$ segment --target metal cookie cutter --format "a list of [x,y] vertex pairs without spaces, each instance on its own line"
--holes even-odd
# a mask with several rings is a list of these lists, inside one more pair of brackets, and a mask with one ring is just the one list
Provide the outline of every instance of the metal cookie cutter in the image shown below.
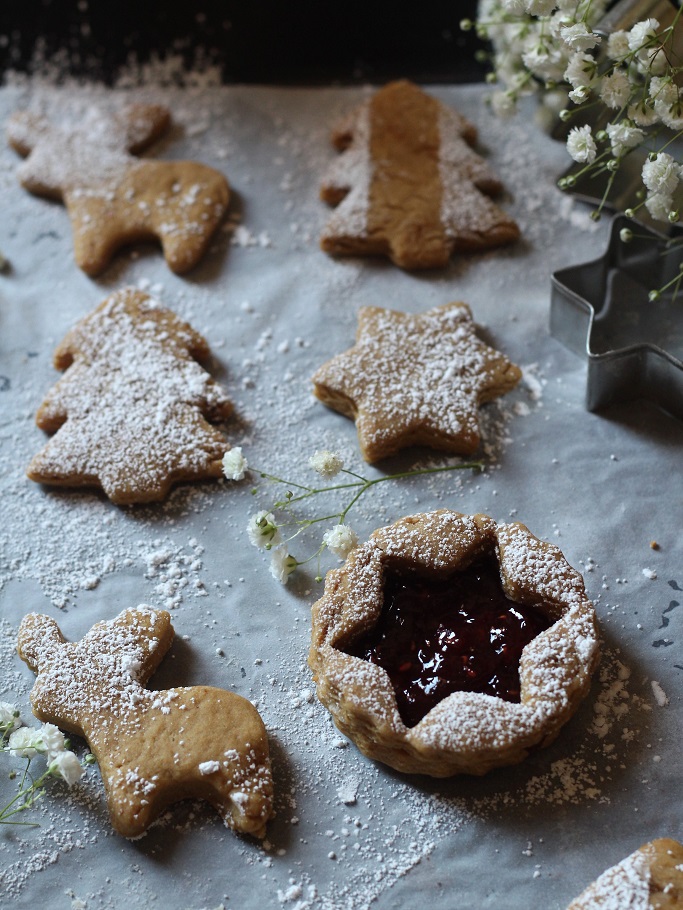
[[[593,412],[614,403],[637,398],[648,398],[679,419],[683,419],[683,281],[674,282],[683,272],[683,244],[672,245],[672,239],[622,215],[613,219],[608,249],[600,259],[553,272],[550,320],[550,333],[575,353],[586,356],[588,363],[586,407]],[[662,288],[673,280],[673,285],[656,300],[649,300],[650,290]],[[620,239],[620,231],[629,228],[634,238],[627,243]],[[677,240],[683,240],[683,231],[677,228]]]

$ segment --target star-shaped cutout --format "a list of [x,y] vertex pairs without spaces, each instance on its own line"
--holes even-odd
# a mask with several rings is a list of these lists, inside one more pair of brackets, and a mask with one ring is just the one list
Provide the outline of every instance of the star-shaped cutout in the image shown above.
[[[678,291],[679,300],[673,298],[683,256],[683,247],[665,236],[623,216],[617,216],[613,221],[609,244],[603,256],[593,261],[557,271],[552,275],[551,334],[576,353],[586,356],[588,363],[586,407],[593,412],[611,404],[638,398],[650,399],[673,415],[683,419],[683,298],[683,289]],[[655,300],[650,299],[650,292],[671,283],[670,289]],[[633,239],[626,244],[620,236],[624,228],[632,231]]]
[[521,378],[521,371],[502,354],[484,343],[476,336],[471,311],[465,303],[450,303],[416,315],[375,307],[360,308],[356,345],[320,367],[313,377],[315,395],[324,403],[356,421],[361,452],[367,462],[376,462],[408,446],[424,445],[454,454],[473,454],[480,442],[477,406],[511,390]]

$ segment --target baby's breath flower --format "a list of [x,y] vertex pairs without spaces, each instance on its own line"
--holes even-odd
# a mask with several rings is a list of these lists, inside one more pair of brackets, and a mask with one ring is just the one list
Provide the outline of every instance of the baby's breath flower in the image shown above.
[[21,727],[13,732],[9,738],[8,745],[11,756],[31,759],[40,752],[44,750],[40,731],[29,727]]
[[623,120],[616,123],[607,124],[606,131],[609,137],[613,154],[618,158],[631,149],[639,145],[644,140],[644,134],[642,130],[634,126],[627,121]]
[[581,51],[586,51],[595,47],[601,42],[601,38],[588,29],[584,22],[578,22],[572,25],[565,25],[560,28],[560,36],[566,45],[574,50]]
[[638,67],[643,72],[658,75],[665,71],[667,62],[665,53],[659,46],[659,40],[657,34],[660,27],[658,20],[652,18],[635,23],[628,33],[629,48],[635,55]]
[[650,193],[645,202],[646,207],[651,216],[656,220],[663,221],[668,221],[670,213],[673,207],[673,198],[665,193]]
[[48,768],[48,772],[55,777],[61,777],[70,787],[80,779],[84,772],[84,770],[77,756],[72,752],[68,750],[61,750],[51,761]]
[[330,479],[336,476],[343,469],[344,465],[342,457],[337,453],[332,452],[328,450],[318,450],[309,459],[309,466],[315,470],[319,475],[326,479]]
[[268,548],[279,543],[280,539],[280,533],[273,513],[263,510],[251,516],[247,526],[247,532],[251,543],[258,548]]
[[7,735],[22,726],[22,721],[16,708],[12,705],[4,701],[0,701],[0,736]]
[[505,117],[510,116],[516,112],[516,104],[513,96],[510,92],[504,91],[499,91],[492,94],[490,98],[491,107],[495,114],[500,117]]
[[568,92],[568,98],[576,104],[579,105],[586,101],[590,95],[590,90],[584,86],[580,86]]
[[551,14],[557,5],[556,0],[526,0],[526,8],[529,13],[535,16],[543,17]]
[[525,0],[502,0],[502,4],[505,10],[512,15],[517,16],[521,16],[526,10],[526,4]]
[[336,555],[343,559],[347,556],[350,551],[357,545],[358,541],[357,534],[347,525],[340,523],[325,532],[323,536],[323,543]]
[[608,57],[614,60],[619,60],[627,56],[630,50],[629,41],[629,33],[624,30],[617,30],[610,34],[607,41],[607,53]]
[[647,159],[642,167],[642,179],[645,186],[651,194],[662,194],[671,197],[678,186],[680,175],[680,167],[668,153],[659,153],[653,160]]
[[648,104],[646,100],[642,99],[628,107],[628,116],[638,127],[648,127],[657,122],[658,116],[656,112],[652,106]]
[[296,559],[289,554],[285,546],[279,546],[271,551],[271,556],[270,571],[274,578],[282,584],[286,584],[289,576],[296,568],[298,564]]
[[48,763],[52,762],[55,757],[65,750],[65,739],[63,734],[54,724],[46,723],[40,728],[39,732],[42,743],[43,749],[39,750],[47,753],[47,759]]
[[565,71],[564,76],[565,80],[575,88],[582,86],[591,86],[597,77],[597,64],[595,59],[591,55],[581,52],[577,52],[571,57]]
[[241,447],[237,446],[232,448],[224,454],[222,465],[224,474],[227,479],[235,481],[239,481],[243,479],[248,468],[248,464],[247,460],[243,455]]
[[623,107],[627,103],[631,93],[631,84],[625,71],[621,70],[615,70],[611,75],[605,76],[602,80],[600,88],[600,97],[607,107],[618,110]]
[[633,239],[633,233],[631,229],[627,228],[622,228],[619,233],[620,239],[623,243],[630,243]]
[[581,163],[590,163],[596,158],[597,147],[589,124],[584,126],[572,128],[567,139],[567,150],[574,161]]

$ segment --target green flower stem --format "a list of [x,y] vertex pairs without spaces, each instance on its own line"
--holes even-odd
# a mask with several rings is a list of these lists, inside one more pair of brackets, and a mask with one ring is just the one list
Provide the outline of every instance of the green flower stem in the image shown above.
[[[39,823],[17,820],[13,817],[32,806],[46,793],[43,785],[50,775],[49,770],[45,771],[36,781],[31,777],[30,770],[31,759],[28,759],[22,775],[18,791],[5,807],[0,810],[0,824],[6,824],[37,827]],[[31,782],[27,787],[27,778],[30,778]]]
[[345,507],[338,512],[313,519],[304,519],[295,521],[299,528],[289,539],[290,540],[306,528],[318,523],[335,519],[342,523],[351,509],[366,492],[372,487],[388,481],[466,469],[482,470],[484,466],[482,461],[472,461],[459,464],[401,472],[371,479],[346,469],[342,469],[341,473],[356,479],[343,483],[339,483],[317,488],[291,482],[275,475],[256,469],[263,479],[305,491],[297,496],[289,496],[286,500],[275,502],[275,507],[288,511],[293,504],[301,502],[319,494],[348,490],[357,490]]

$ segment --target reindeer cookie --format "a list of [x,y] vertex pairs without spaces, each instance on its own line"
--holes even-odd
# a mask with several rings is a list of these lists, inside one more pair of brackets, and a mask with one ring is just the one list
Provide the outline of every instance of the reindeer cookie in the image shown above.
[[45,615],[28,614],[19,628],[18,654],[38,675],[30,697],[36,717],[85,738],[99,763],[113,827],[129,839],[141,836],[166,806],[186,798],[201,798],[216,808],[226,825],[240,832],[263,838],[272,808],[272,786],[267,735],[259,713],[248,700],[228,691],[203,685],[148,692],[144,687],[171,645],[174,633],[168,613],[142,606],[124,611],[115,620],[99,622],[78,642],[66,643],[55,621]]
[[92,112],[77,124],[67,127],[52,125],[45,117],[29,112],[17,112],[8,123],[8,135],[11,146],[28,159],[19,167],[19,178],[23,186],[32,193],[64,201],[72,224],[76,264],[93,277],[103,271],[118,248],[129,243],[160,239],[168,266],[176,273],[183,273],[193,268],[205,253],[212,235],[224,216],[229,200],[229,184],[220,172],[198,162],[140,160],[132,154],[144,150],[169,127],[170,113],[161,106],[136,104],[125,108],[115,115]]
[[471,146],[476,140],[476,128],[456,112],[432,98],[408,80],[389,83],[339,125],[333,133],[332,142],[341,153],[329,169],[321,186],[321,199],[337,207],[322,233],[321,246],[328,253],[343,255],[387,255],[397,265],[406,269],[444,267],[454,251],[480,250],[515,241],[520,236],[517,224],[488,198],[501,192],[502,184]]

